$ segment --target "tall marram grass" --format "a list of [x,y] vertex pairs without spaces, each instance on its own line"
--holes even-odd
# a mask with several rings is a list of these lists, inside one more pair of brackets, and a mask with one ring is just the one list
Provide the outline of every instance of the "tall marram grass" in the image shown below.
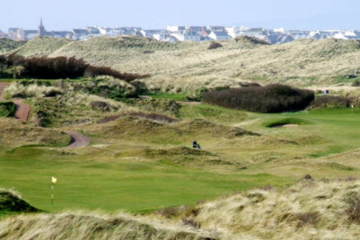
[[44,214],[29,216],[17,216],[0,222],[0,238],[9,240],[30,239],[46,240],[51,239],[55,240],[76,239],[122,240],[146,240],[150,239],[155,240],[216,240],[216,237],[212,237],[210,233],[175,224],[163,224],[156,220],[143,217],[134,217],[126,214],[122,214],[117,216],[107,216],[94,213],[90,214],[80,213],[64,213],[60,214]]
[[314,91],[300,89],[278,84],[273,84],[263,87],[255,87],[239,88],[220,90],[214,90],[204,94],[203,99],[204,102],[229,108],[246,110],[255,112],[272,113],[302,110],[309,106],[314,99]]

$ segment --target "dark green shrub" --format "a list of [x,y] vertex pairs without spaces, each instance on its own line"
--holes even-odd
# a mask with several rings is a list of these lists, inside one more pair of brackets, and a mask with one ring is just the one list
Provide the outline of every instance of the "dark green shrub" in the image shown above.
[[246,110],[254,112],[273,113],[303,110],[309,106],[314,99],[314,93],[313,91],[294,88],[289,86],[277,84],[274,84],[263,87],[254,87],[238,88],[222,90],[214,90],[204,94],[203,99],[204,102],[229,108]]
[[210,50],[221,48],[223,47],[223,45],[217,42],[211,42],[208,48]]
[[15,103],[11,102],[0,102],[0,117],[14,117],[16,113],[17,107],[17,105]]
[[353,87],[359,87],[360,85],[360,80],[358,79],[356,80],[354,80],[352,84]]

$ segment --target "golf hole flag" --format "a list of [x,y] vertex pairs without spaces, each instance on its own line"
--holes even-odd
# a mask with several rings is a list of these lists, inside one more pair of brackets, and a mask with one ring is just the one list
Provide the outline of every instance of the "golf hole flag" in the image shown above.
[[52,176],[51,178],[51,182],[54,184],[58,183],[57,182],[57,178]]

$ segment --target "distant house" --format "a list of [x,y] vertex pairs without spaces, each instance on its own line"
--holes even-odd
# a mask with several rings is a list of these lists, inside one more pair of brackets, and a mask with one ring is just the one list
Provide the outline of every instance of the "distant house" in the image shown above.
[[123,27],[119,28],[121,32],[121,35],[123,35],[136,36],[138,33],[139,32],[142,30],[140,27]]
[[187,28],[186,26],[186,31],[192,32],[196,32],[198,33],[202,32],[206,30],[206,27],[204,26],[188,26]]
[[9,38],[7,37],[9,36],[0,30],[0,38]]
[[165,34],[163,33],[167,31],[160,29],[153,29],[151,30],[140,30],[140,32],[143,37],[150,38],[154,38],[154,35],[160,35]]
[[224,26],[209,26],[207,27],[208,33],[209,31],[208,37],[213,40],[220,40],[218,41],[224,40],[228,40],[232,38],[228,33],[228,32]]
[[184,34],[184,41],[201,41],[201,37],[200,32],[194,31],[186,30]]
[[184,33],[176,32],[172,33],[170,33],[170,36],[176,39],[176,41],[185,41],[185,38]]
[[210,39],[220,41],[224,40],[228,40],[232,38],[231,37],[226,31],[212,31],[211,33],[210,31],[209,37]]
[[25,40],[24,31],[23,29],[19,28],[9,28],[8,31],[8,35],[10,39],[17,41],[21,41]]
[[39,36],[39,34],[38,30],[26,30],[22,31],[24,32],[24,39],[22,40],[31,40]]
[[223,26],[208,26],[207,29],[212,32],[227,32],[225,27]]
[[74,39],[73,38],[73,32],[69,31],[50,31],[52,32],[47,32],[47,35],[51,37],[58,38]]
[[86,29],[88,33],[88,34],[96,36],[96,35],[100,35],[101,34],[99,28],[90,26],[86,28]]
[[186,27],[184,26],[167,26],[166,30],[170,32],[184,32],[186,29]]
[[73,39],[76,40],[85,40],[89,38],[89,33],[87,29],[73,29],[72,34],[73,32]]

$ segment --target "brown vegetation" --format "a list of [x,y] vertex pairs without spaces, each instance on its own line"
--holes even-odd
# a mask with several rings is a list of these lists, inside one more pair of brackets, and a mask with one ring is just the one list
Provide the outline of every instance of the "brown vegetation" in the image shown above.
[[217,42],[211,42],[208,48],[210,50],[221,48],[223,47],[223,45]]
[[26,58],[19,55],[13,54],[6,57],[2,56],[0,59],[0,63],[5,64],[10,72],[14,71],[15,77],[36,78],[44,79],[77,78],[87,76],[93,77],[101,75],[105,75],[124,80],[128,82],[138,79],[149,77],[149,75],[144,75],[129,73],[123,73],[108,67],[93,66],[85,62],[84,60],[73,57],[68,58],[66,57],[57,57],[53,58],[43,57],[32,57]]
[[297,111],[305,109],[314,99],[314,94],[312,91],[299,89],[284,85],[276,84],[263,87],[253,87],[230,89],[221,90],[219,91],[215,90],[204,94],[203,101],[207,103],[230,108],[241,109],[256,112],[273,113],[291,111]]

